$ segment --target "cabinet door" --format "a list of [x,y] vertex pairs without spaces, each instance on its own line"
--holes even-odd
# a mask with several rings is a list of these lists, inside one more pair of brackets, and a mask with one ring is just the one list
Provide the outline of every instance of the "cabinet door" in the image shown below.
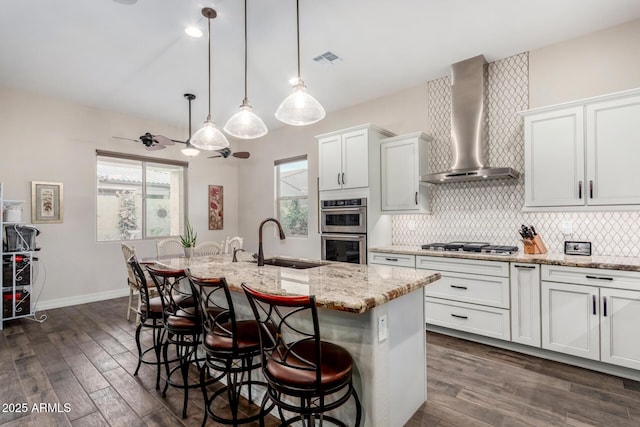
[[525,117],[525,205],[530,207],[543,206],[564,206],[583,205],[585,201],[584,164],[584,150],[583,107],[574,107]]
[[600,288],[601,304],[601,361],[634,369],[640,369],[640,340],[638,340],[638,326],[640,322],[640,292],[636,291]]
[[362,129],[355,131],[349,132],[342,134],[342,172],[345,174],[341,176],[342,188],[353,188],[368,187],[368,165],[369,161],[368,152],[368,129]]
[[638,184],[637,163],[640,158],[640,95],[630,98],[601,102],[587,105],[586,112],[587,128],[586,132],[587,150],[587,196],[589,205],[617,205],[640,204],[640,188]]
[[542,316],[542,347],[546,349],[595,360],[599,360],[600,347],[599,343],[598,288],[596,287],[543,281],[541,298]]
[[386,142],[381,144],[381,196],[382,204],[381,208],[383,211],[390,210],[419,210],[418,198],[419,172],[419,165],[418,140],[412,137],[411,139]]
[[536,264],[526,264],[512,263],[510,284],[511,294],[511,319],[512,341],[522,344],[541,347],[540,287],[540,266]]
[[342,170],[342,137],[339,135],[319,139],[319,190],[333,190],[341,188]]

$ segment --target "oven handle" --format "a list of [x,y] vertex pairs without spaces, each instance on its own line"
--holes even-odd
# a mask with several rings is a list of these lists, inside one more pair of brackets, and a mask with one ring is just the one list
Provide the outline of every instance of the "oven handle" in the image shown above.
[[360,213],[358,212],[366,213],[366,207],[335,207],[327,208],[329,207],[324,207],[320,209],[324,213],[330,213],[337,212],[341,213],[346,212],[355,212]]
[[347,240],[351,241],[356,239],[361,240],[365,239],[366,238],[366,234],[330,234],[325,233],[321,234],[322,239],[323,238],[327,238],[335,240]]

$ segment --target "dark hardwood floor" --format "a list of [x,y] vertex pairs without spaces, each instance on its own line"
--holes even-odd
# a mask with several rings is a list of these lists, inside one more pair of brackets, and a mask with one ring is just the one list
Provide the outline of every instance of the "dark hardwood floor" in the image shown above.
[[[170,387],[165,399],[155,389],[155,373],[152,367],[142,365],[138,378],[132,375],[136,365],[135,324],[125,320],[126,297],[112,300],[47,311],[48,321],[38,323],[25,319],[6,323],[0,339],[0,426],[25,426],[200,426],[202,419],[202,394],[196,389],[190,393],[188,419],[181,420],[182,391]],[[640,426],[640,383],[436,334],[428,333],[428,400],[406,426],[472,427],[484,426]],[[27,412],[18,412],[11,404],[19,404]],[[277,425],[276,419],[270,419],[268,425]]]

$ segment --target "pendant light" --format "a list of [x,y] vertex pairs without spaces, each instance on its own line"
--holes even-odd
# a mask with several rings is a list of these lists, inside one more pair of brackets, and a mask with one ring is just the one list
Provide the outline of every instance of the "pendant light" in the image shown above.
[[202,15],[208,19],[208,83],[209,93],[208,114],[203,127],[196,131],[190,139],[191,145],[203,150],[219,150],[229,146],[229,142],[222,132],[217,128],[211,117],[211,34],[210,25],[211,19],[215,18],[217,14],[215,10],[208,7],[202,8]]
[[189,110],[189,128],[188,137],[185,148],[181,149],[182,154],[189,157],[193,157],[199,155],[200,151],[192,145],[190,141],[191,139],[191,101],[197,97],[192,94],[184,94],[184,97],[188,100]]
[[299,0],[296,0],[297,38],[297,80],[293,87],[293,93],[286,98],[280,105],[276,111],[275,116],[278,120],[290,125],[301,126],[312,124],[322,120],[326,114],[324,109],[320,103],[313,97],[307,93],[305,84],[301,78],[300,69],[300,41],[299,8]]
[[240,110],[229,119],[223,128],[226,133],[237,138],[244,139],[254,139],[264,136],[268,131],[264,122],[252,111],[252,107],[249,103],[247,96],[247,0],[244,3],[244,96]]

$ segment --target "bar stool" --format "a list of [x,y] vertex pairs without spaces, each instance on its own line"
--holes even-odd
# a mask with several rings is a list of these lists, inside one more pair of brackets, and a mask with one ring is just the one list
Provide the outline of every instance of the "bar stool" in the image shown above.
[[[261,420],[275,406],[266,407],[262,405],[256,414],[239,417],[239,406],[242,388],[245,387],[249,402],[252,403],[252,388],[257,386],[267,388],[267,383],[252,379],[252,371],[260,367],[260,345],[258,323],[254,320],[237,320],[236,315],[228,286],[225,278],[195,278],[187,269],[187,275],[193,288],[193,293],[199,304],[203,327],[203,347],[206,353],[205,368],[201,370],[201,383],[204,384],[205,372],[211,369],[222,373],[226,378],[226,385],[209,396],[203,384],[202,388],[205,404],[205,414],[202,426],[204,427],[209,416],[218,423],[236,425]],[[213,403],[226,395],[231,413],[231,418],[226,418],[215,412],[214,408],[218,406]]]
[[[202,329],[200,315],[190,292],[186,292],[180,288],[180,281],[185,278],[184,270],[167,270],[156,267],[147,266],[148,273],[159,289],[164,289],[164,298],[161,299],[164,331],[166,335],[162,348],[164,362],[166,373],[166,380],[162,395],[165,397],[169,386],[175,387],[184,390],[183,397],[183,407],[182,418],[187,418],[188,392],[190,388],[200,387],[200,383],[189,384],[188,372],[192,362],[199,363],[197,352]],[[176,349],[176,359],[168,359],[168,349],[172,344]],[[177,372],[181,372],[181,381],[172,378]],[[176,366],[170,366],[177,361]]]
[[[142,364],[156,365],[156,389],[160,389],[160,373],[162,362],[160,355],[164,336],[162,297],[162,289],[158,287],[154,290],[160,293],[161,296],[150,298],[150,290],[144,272],[135,255],[129,258],[128,263],[133,273],[139,293],[138,324],[135,337],[138,353],[138,363],[133,376],[137,376],[140,368]],[[152,346],[143,351],[140,338],[142,328],[150,328],[152,332],[153,342]],[[155,360],[151,360],[145,357],[152,352],[155,354]]]
[[[316,306],[314,296],[283,296],[266,294],[252,289],[243,283],[243,288],[259,325],[262,360],[262,372],[268,383],[268,393],[263,402],[264,406],[269,398],[278,408],[282,422],[281,426],[287,426],[297,421],[302,421],[314,426],[317,415],[321,422],[327,421],[340,426],[346,426],[345,422],[324,414],[343,405],[353,396],[356,408],[355,425],[360,426],[362,411],[360,402],[352,381],[353,359],[345,349],[337,345],[321,340]],[[294,418],[284,420],[283,410],[298,413]],[[299,398],[299,406],[293,403]]]

